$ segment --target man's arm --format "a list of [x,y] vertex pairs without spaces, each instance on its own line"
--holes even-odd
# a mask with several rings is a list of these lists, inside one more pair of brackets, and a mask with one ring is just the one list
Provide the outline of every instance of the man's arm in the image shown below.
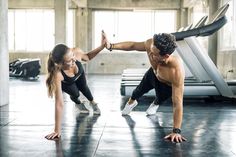
[[183,102],[184,84],[185,74],[184,70],[182,66],[177,66],[173,74],[172,75],[174,76],[172,82],[172,94],[173,112],[173,128],[181,129],[183,113]]
[[116,49],[114,50],[120,50],[129,51],[133,50],[140,51],[146,51],[145,44],[145,42],[139,42],[125,41],[127,42],[122,42],[118,43],[110,44],[110,49],[112,50]]
[[139,51],[146,51],[146,49],[147,45],[146,47],[147,41],[151,42],[150,41],[153,39],[150,39],[146,41],[142,42],[127,41],[123,42],[115,43],[111,43],[108,39],[105,33],[106,32],[103,32],[104,34],[105,39],[106,43],[106,45],[105,43],[107,49],[111,51],[114,50],[119,50],[130,51],[134,50]]
[[172,133],[171,133],[165,137],[165,139],[169,139],[173,142],[178,142],[178,143],[186,140],[181,134],[181,129],[183,113],[183,101],[184,83],[184,73],[183,73],[180,71],[182,70],[178,71],[174,74],[176,79],[173,80],[172,85],[172,94],[173,112],[173,129]]
[[177,85],[173,84],[175,85],[172,85],[172,95],[173,111],[173,128],[176,128],[181,129],[182,122],[183,110],[183,91],[184,89],[183,84]]

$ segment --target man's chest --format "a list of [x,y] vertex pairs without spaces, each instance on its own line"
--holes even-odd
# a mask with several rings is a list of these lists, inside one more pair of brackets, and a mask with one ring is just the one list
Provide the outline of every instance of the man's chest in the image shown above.
[[154,73],[158,80],[165,83],[170,84],[171,84],[172,80],[171,73],[171,69],[167,67],[157,64],[156,68],[155,69],[153,68]]

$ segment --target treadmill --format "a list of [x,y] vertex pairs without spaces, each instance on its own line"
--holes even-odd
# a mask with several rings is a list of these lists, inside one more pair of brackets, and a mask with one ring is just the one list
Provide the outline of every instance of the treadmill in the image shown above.
[[[230,4],[226,4],[220,8],[216,12],[211,19],[208,20],[207,24],[205,24],[208,17],[204,16],[193,28],[189,29],[189,27],[180,31],[171,34],[175,35],[177,42],[177,46],[176,50],[173,55],[179,55],[182,59],[184,63],[186,75],[184,93],[184,97],[203,97],[220,96],[232,98],[235,98],[236,90],[236,80],[224,80],[217,68],[210,58],[200,45],[196,38],[196,37],[201,36],[208,36],[216,32],[226,24],[227,20],[225,14]],[[125,69],[122,74],[120,90],[122,96],[131,96],[132,92],[140,82],[143,76],[147,69]],[[146,95],[155,96],[155,92],[156,91],[152,90],[145,94]]]

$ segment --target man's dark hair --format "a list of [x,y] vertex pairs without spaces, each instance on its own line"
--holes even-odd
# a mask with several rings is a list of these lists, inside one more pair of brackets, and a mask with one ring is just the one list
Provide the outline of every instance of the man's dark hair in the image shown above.
[[177,47],[176,42],[175,36],[171,34],[165,33],[162,33],[158,34],[154,34],[153,38],[154,44],[160,51],[160,55],[171,54],[174,52],[176,47]]

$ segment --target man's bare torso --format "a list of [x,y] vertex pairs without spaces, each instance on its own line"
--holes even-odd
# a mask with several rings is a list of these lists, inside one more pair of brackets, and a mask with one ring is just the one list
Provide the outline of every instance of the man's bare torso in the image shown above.
[[[148,42],[146,44],[148,57],[151,65],[156,76],[158,80],[171,86],[174,81],[181,79],[176,77],[184,77],[184,71],[183,66],[179,57],[171,55],[169,57],[167,60],[167,62],[159,62],[159,63],[155,60],[153,60],[153,58],[150,54],[150,45],[148,45],[152,43]],[[175,74],[178,73],[178,75]]]

